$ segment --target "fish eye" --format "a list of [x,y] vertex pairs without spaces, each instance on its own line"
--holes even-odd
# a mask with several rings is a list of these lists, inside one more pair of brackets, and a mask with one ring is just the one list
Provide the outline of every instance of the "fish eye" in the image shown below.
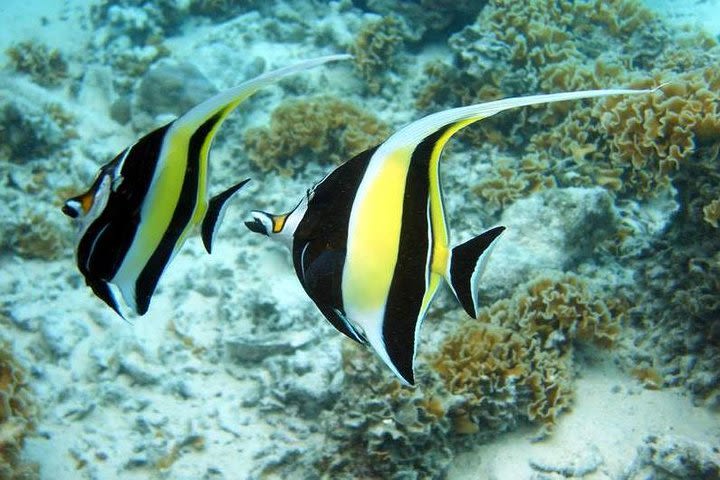
[[71,200],[66,201],[62,207],[62,212],[69,217],[74,219],[79,217],[80,215],[81,203],[74,199],[69,199]]

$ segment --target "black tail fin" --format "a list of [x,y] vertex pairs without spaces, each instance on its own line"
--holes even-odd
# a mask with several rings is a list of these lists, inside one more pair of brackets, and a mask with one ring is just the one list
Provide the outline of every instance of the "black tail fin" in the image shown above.
[[203,220],[201,228],[201,234],[204,245],[208,253],[211,253],[213,240],[224,215],[226,203],[235,193],[247,183],[251,179],[246,179],[210,199],[207,211]]
[[498,226],[484,232],[478,236],[452,248],[446,278],[461,305],[471,317],[476,318],[478,307],[478,283],[495,241],[506,228],[503,226]]

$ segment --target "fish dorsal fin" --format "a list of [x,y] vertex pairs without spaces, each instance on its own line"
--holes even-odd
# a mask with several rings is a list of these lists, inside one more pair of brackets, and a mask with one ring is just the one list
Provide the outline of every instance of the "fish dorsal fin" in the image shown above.
[[657,91],[659,87],[652,89],[614,89],[592,90],[546,94],[510,98],[451,109],[435,113],[409,124],[392,135],[380,148],[386,155],[390,152],[405,148],[413,148],[442,128],[449,127],[448,133],[440,137],[444,144],[451,135],[468,125],[506,110],[520,107],[558,102],[615,95],[647,94]]
[[203,243],[207,252],[211,253],[212,249],[212,245],[219,226],[224,216],[228,200],[247,183],[251,179],[246,179],[242,181],[210,199],[206,213],[201,226],[201,235]]

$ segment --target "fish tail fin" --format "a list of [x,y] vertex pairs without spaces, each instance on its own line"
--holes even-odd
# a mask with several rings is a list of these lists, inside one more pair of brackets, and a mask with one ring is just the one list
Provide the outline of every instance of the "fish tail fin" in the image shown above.
[[283,78],[302,71],[310,69],[328,62],[351,58],[350,54],[337,54],[309,59],[295,64],[270,71],[262,74],[237,86],[221,92],[193,108],[175,122],[178,127],[186,126],[194,130],[198,128],[209,119],[218,115],[217,126],[241,103],[262,88]]
[[435,143],[436,147],[442,148],[445,142],[455,133],[461,129],[475,122],[489,117],[506,110],[520,107],[565,101],[617,95],[646,94],[659,91],[662,86],[651,89],[613,89],[591,90],[546,94],[509,98],[450,109],[434,113],[412,123],[399,130],[384,143],[382,148],[389,150],[395,150],[406,147],[414,147],[432,135],[442,130],[443,134]]
[[496,241],[506,228],[502,226],[498,226],[488,230],[477,236],[452,248],[445,276],[453,292],[463,308],[471,317],[476,318],[478,309],[478,283]]
[[203,243],[207,252],[211,254],[212,248],[212,244],[214,240],[225,213],[227,202],[230,198],[246,184],[251,180],[245,179],[210,199],[207,210],[203,219],[201,227],[201,235]]

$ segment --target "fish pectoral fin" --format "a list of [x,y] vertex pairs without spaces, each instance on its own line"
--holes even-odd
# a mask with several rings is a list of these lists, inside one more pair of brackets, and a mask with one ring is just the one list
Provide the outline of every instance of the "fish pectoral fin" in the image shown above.
[[247,183],[251,179],[245,179],[210,199],[207,211],[203,220],[201,228],[201,234],[203,243],[208,253],[212,252],[212,244],[225,212],[226,205],[228,200]]
[[446,276],[448,282],[456,297],[464,309],[471,317],[476,318],[478,307],[478,283],[495,242],[506,228],[499,226],[488,230],[477,236],[463,243],[452,248]]

